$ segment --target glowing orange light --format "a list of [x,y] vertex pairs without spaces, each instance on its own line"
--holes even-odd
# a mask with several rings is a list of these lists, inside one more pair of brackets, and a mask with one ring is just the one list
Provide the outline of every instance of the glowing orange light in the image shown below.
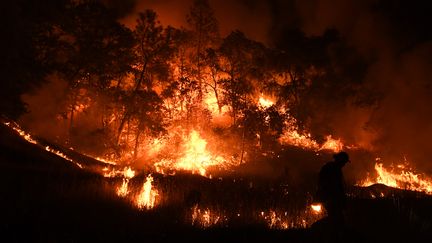
[[428,194],[432,194],[432,178],[427,177],[423,174],[417,173],[412,170],[408,169],[409,167],[405,164],[400,164],[395,167],[397,168],[385,168],[383,164],[378,162],[381,160],[377,157],[377,163],[375,164],[376,178],[368,178],[359,184],[362,186],[369,186],[378,183],[386,185],[390,187],[422,192],[424,192]]
[[154,164],[157,172],[163,173],[167,170],[173,169],[178,170],[184,170],[189,171],[193,173],[197,173],[203,176],[208,176],[207,173],[208,168],[214,166],[222,167],[230,165],[228,161],[220,156],[214,155],[209,152],[206,147],[207,145],[207,141],[203,139],[197,131],[193,130],[188,135],[182,139],[184,143],[183,148],[181,152],[182,156],[177,159],[166,160],[162,160]]
[[258,103],[260,107],[264,108],[268,108],[272,106],[275,103],[272,100],[264,98],[262,95],[259,98],[259,99]]
[[321,213],[322,211],[322,205],[320,204],[313,204],[312,203],[311,208],[313,211],[313,212],[317,213]]
[[136,200],[136,204],[139,209],[150,209],[154,207],[155,206],[156,198],[159,194],[157,190],[153,188],[152,184],[153,180],[153,177],[149,174],[146,179],[146,180],[143,185],[142,189],[140,193],[137,197]]

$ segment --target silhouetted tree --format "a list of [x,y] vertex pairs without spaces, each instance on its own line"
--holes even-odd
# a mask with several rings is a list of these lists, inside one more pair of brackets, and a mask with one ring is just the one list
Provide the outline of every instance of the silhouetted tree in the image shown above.
[[221,71],[225,73],[228,77],[223,79],[222,82],[224,89],[224,96],[225,102],[231,106],[232,112],[233,123],[236,124],[238,116],[242,111],[248,107],[248,95],[252,94],[253,90],[253,81],[256,68],[255,56],[253,50],[257,47],[256,43],[246,38],[242,32],[238,31],[234,31],[224,39],[219,51],[221,55]]
[[187,16],[187,21],[189,25],[192,29],[193,34],[192,39],[195,49],[191,57],[194,64],[194,75],[198,83],[199,101],[203,100],[202,99],[203,88],[203,76],[205,52],[207,48],[212,47],[219,38],[219,30],[218,23],[210,6],[208,0],[194,0],[193,4]]
[[61,14],[64,10],[67,0],[51,1],[44,1],[31,0],[27,1],[6,1],[2,2],[2,38],[0,38],[0,47],[2,55],[0,67],[0,81],[1,85],[0,92],[0,114],[16,119],[26,111],[25,105],[20,98],[22,94],[33,90],[45,82],[44,77],[48,71],[46,66],[39,59],[42,54],[38,49],[40,43],[39,36],[46,31],[45,26],[49,25],[58,21]]
[[[151,10],[147,10],[139,14],[139,15],[134,33],[136,44],[134,50],[134,55],[136,56],[136,60],[134,64],[134,86],[132,91],[128,92],[131,97],[126,99],[124,110],[117,133],[117,144],[125,124],[130,118],[136,114],[140,115],[147,114],[141,112],[135,113],[141,109],[134,106],[144,107],[149,105],[154,106],[154,102],[134,103],[139,93],[142,92],[152,93],[153,83],[155,77],[162,78],[168,76],[168,61],[172,52],[170,44],[171,40],[171,37],[169,29],[164,29],[157,20],[157,16],[155,12]],[[141,129],[136,130],[137,137],[136,140],[138,141]],[[152,96],[158,96],[154,93]],[[157,100],[161,102],[159,98],[153,101]],[[145,119],[151,119],[149,117]],[[149,109],[143,108],[144,110]]]

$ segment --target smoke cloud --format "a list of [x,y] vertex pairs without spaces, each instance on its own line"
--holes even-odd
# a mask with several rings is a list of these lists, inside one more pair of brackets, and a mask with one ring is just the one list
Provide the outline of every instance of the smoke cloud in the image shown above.
[[[230,1],[210,0],[209,2],[214,11],[216,17],[219,22],[220,29],[222,36],[226,36],[233,30],[240,30],[246,34],[249,38],[264,42],[268,42],[269,38],[268,34],[271,23],[271,6],[265,1],[250,1],[238,0]],[[193,3],[193,0],[137,0],[133,11],[128,15],[119,21],[130,28],[134,28],[138,14],[146,9],[151,9],[157,12],[161,24],[166,26],[170,25],[178,28],[183,27],[187,27],[186,17]]]
[[38,89],[31,93],[22,95],[21,99],[27,104],[27,113],[20,117],[20,122],[26,130],[28,130],[35,134],[49,140],[54,141],[67,138],[68,125],[67,122],[63,123],[58,120],[64,120],[58,117],[65,109],[66,104],[64,96],[65,97],[67,93],[67,82],[61,79],[58,75],[54,74],[47,77],[47,83]]
[[[337,29],[341,36],[367,63],[367,68],[364,76],[363,85],[379,94],[379,101],[376,106],[360,107],[346,103],[335,109],[323,107],[321,120],[327,120],[335,137],[340,137],[349,144],[356,144],[373,151],[385,161],[398,163],[402,161],[404,156],[422,171],[432,172],[429,141],[432,136],[432,98],[431,94],[432,72],[432,63],[430,57],[432,53],[432,33],[428,25],[432,20],[429,14],[432,10],[427,4],[418,3],[414,4],[404,0],[389,1],[379,0],[356,1],[352,0],[274,0],[270,1],[260,0],[247,1],[241,0],[226,1],[222,0],[209,0],[219,22],[222,37],[236,29],[243,31],[249,38],[266,43],[272,43],[284,28],[299,28],[310,36],[320,36],[329,28]],[[118,10],[120,21],[130,28],[134,27],[138,12],[151,8],[158,13],[161,24],[177,27],[187,26],[186,16],[194,0],[132,0],[126,1],[104,0],[108,7]],[[57,100],[61,100],[61,92],[54,92],[51,96],[49,90],[64,90],[61,82],[54,82],[39,94],[27,95],[22,98],[29,106],[30,114],[22,118],[25,123],[29,124],[34,120],[48,121],[59,109],[51,105],[59,105]],[[52,124],[46,124],[36,129],[39,134],[50,134]],[[32,112],[37,107],[45,107],[48,113]],[[30,117],[37,115],[41,117]]]
[[[407,1],[379,1],[312,0],[308,1],[297,1],[296,5],[301,21],[301,27],[308,35],[320,35],[328,28],[335,28],[368,62],[368,67],[363,84],[380,94],[380,101],[377,106],[368,110],[351,107],[340,113],[332,113],[340,122],[332,123],[340,134],[362,136],[370,131],[375,135],[365,137],[367,143],[373,145],[378,154],[391,162],[398,163],[402,162],[404,156],[422,170],[431,172],[429,141],[432,134],[432,126],[430,122],[432,117],[431,96],[432,69],[430,58],[432,49],[431,32],[426,27],[430,20],[428,13],[431,8],[423,4],[417,5]],[[338,123],[353,124],[355,126],[342,125]]]

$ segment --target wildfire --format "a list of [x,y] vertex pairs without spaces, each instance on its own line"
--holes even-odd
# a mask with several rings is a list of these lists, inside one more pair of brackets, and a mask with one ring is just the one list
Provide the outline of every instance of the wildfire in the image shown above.
[[29,142],[33,144],[37,144],[37,141],[34,139],[33,139],[31,135],[20,128],[18,124],[9,122],[4,122],[5,125],[11,128],[17,132],[18,132],[19,135]]
[[73,160],[61,152],[48,146],[45,146],[45,150],[52,153],[57,155],[57,156],[61,157],[66,160],[71,162],[78,166],[78,167],[82,169],[84,167],[81,164]]
[[127,196],[128,193],[129,195],[129,189],[128,187],[129,179],[125,178],[123,178],[122,184],[121,186],[117,188],[117,195],[121,197],[123,197]]
[[208,92],[210,93],[207,93],[204,100],[204,104],[205,104],[207,109],[214,115],[219,115],[219,108],[218,101],[216,97],[213,92]]
[[343,151],[344,145],[340,139],[335,139],[330,135],[326,136],[326,141],[320,145],[318,142],[313,139],[311,133],[303,133],[299,132],[299,128],[296,124],[295,118],[294,120],[285,124],[287,128],[279,139],[280,144],[285,144],[303,148],[304,149],[317,151],[326,150],[336,152]]
[[117,177],[121,176],[128,179],[133,178],[135,175],[135,171],[133,170],[129,167],[124,167],[123,170],[119,170],[113,169],[111,171],[107,172],[105,172],[109,170],[108,169],[106,166],[103,170],[104,172],[104,177]]
[[262,95],[261,95],[258,102],[259,106],[259,107],[264,108],[268,108],[270,107],[275,103],[269,99],[264,98]]
[[136,200],[136,204],[139,209],[150,209],[154,207],[155,206],[156,198],[159,194],[157,190],[153,188],[152,184],[153,180],[153,177],[149,174],[146,179],[146,180],[143,185],[142,189],[140,193],[137,197]]
[[290,228],[290,223],[288,218],[287,217],[287,212],[284,212],[284,213],[280,215],[275,212],[274,210],[271,210],[267,213],[266,214],[263,210],[260,214],[260,217],[264,219],[266,222],[269,228],[283,229],[287,229]]
[[207,141],[202,138],[197,131],[193,130],[188,136],[183,139],[184,144],[183,148],[182,157],[176,160],[163,160],[154,164],[157,172],[164,173],[164,171],[168,169],[183,170],[189,171],[193,173],[197,173],[203,176],[207,176],[207,169],[212,166],[225,166],[226,160],[219,156],[212,155],[207,149]]
[[118,187],[116,191],[118,196],[123,197],[127,196],[128,195],[130,191],[128,186],[129,182],[129,180],[135,176],[135,171],[130,168],[131,167],[126,167],[122,170],[116,170],[114,169],[109,172],[105,172],[109,170],[106,166],[103,170],[104,172],[105,170],[104,177],[119,177],[119,176],[123,177],[122,184]]
[[294,146],[312,150],[319,150],[319,146],[317,142],[312,139],[310,134],[301,134],[295,129],[291,129],[293,130],[287,131],[279,138],[280,143],[285,144],[293,145]]
[[13,122],[4,122],[5,125],[11,128],[16,131],[19,135],[27,141],[33,144],[38,145],[42,147],[47,151],[56,155],[66,160],[71,162],[77,166],[82,169],[83,167],[81,163],[75,161],[60,151],[52,148],[48,146],[44,146],[42,145],[28,133],[21,129],[21,128],[17,123]]
[[311,208],[314,213],[320,214],[322,211],[322,205],[320,204],[313,204],[312,203]]
[[[376,177],[374,178],[368,178],[359,184],[362,186],[369,186],[373,184],[379,183],[391,187],[409,190],[415,191],[424,192],[428,194],[432,194],[432,178],[428,178],[424,175],[413,171],[406,165],[400,164],[394,168],[385,168],[382,163],[377,162],[375,165]],[[380,159],[378,158],[375,160],[380,161]]]
[[199,227],[206,228],[217,225],[223,223],[223,221],[227,219],[222,215],[212,211],[209,209],[202,209],[195,205],[192,209],[192,213],[191,218],[192,222],[191,222],[193,226],[197,226]]
[[333,139],[331,135],[327,135],[329,136],[326,136],[326,140],[321,146],[319,149],[320,150],[328,150],[336,152],[342,151],[344,146],[340,139]]
[[[117,165],[117,163],[112,161],[107,160],[101,157],[95,157],[95,159],[101,162],[112,165]],[[92,156],[86,155],[90,157]]]
[[264,220],[269,228],[280,229],[303,228],[307,228],[315,222],[324,216],[322,208],[320,204],[312,204],[311,206],[305,209],[293,214],[286,211],[280,211],[273,209],[268,210],[268,212],[262,211],[260,212],[259,217]]

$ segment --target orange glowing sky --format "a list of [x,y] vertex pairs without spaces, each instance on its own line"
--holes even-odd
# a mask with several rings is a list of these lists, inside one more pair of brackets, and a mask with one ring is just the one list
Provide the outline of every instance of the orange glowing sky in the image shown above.
[[[269,6],[262,1],[252,4],[245,5],[239,1],[226,1],[222,2],[217,0],[209,0],[210,4],[214,11],[216,19],[219,21],[220,32],[224,36],[228,34],[232,31],[238,29],[245,33],[249,37],[256,40],[264,42],[268,42],[268,30],[271,23],[270,12]],[[187,26],[186,16],[192,4],[193,0],[140,0],[137,3],[133,12],[119,21],[130,28],[134,27],[138,12],[139,13],[146,9],[151,9],[157,12],[160,20],[161,24],[165,26],[170,25],[178,28]]]

